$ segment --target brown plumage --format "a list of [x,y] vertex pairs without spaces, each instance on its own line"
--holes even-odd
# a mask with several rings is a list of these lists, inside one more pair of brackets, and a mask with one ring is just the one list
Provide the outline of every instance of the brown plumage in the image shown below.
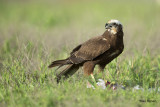
[[105,25],[106,29],[106,30],[102,35],[92,38],[85,42],[79,45],[75,48],[72,51],[67,59],[62,60],[58,60],[51,63],[51,65],[49,65],[49,68],[56,67],[54,66],[58,66],[60,67],[64,65],[68,65],[67,68],[66,68],[58,74],[57,75],[57,80],[58,82],[61,78],[62,77],[67,78],[75,73],[79,68],[79,67],[83,66],[84,73],[85,75],[89,75],[92,74],[94,69],[95,65],[99,65],[101,71],[102,70],[103,70],[107,64],[111,62],[111,61],[122,53],[124,47],[123,40],[123,28],[121,23],[117,20],[111,20]]

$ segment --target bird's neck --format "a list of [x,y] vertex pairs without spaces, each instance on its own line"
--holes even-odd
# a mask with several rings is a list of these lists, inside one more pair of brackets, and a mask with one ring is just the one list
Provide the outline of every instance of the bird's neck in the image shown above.
[[101,35],[105,38],[110,38],[115,37],[121,39],[123,39],[123,31],[121,30],[116,33],[117,34],[113,34],[109,31],[107,30]]
[[116,34],[117,38],[118,40],[119,38],[118,42],[123,42],[123,35],[124,35],[122,30],[120,31]]
[[111,33],[107,30],[101,35],[105,38],[106,38],[106,39],[111,37]]
[[111,41],[108,41],[114,46],[120,45],[121,47],[123,44],[123,31],[122,30],[117,32],[118,33],[114,34],[110,33],[107,29],[103,34],[102,36],[107,39]]
[[[117,36],[116,43],[117,45],[122,51],[124,47],[123,39],[123,35],[124,35],[122,30],[118,32],[116,36]],[[119,47],[119,46],[120,46],[121,47]]]

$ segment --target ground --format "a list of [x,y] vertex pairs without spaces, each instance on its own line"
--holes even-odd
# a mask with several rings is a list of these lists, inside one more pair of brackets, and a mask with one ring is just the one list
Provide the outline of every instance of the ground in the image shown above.
[[[83,107],[90,106],[95,107],[99,106],[103,107],[110,106],[150,106],[159,106],[160,98],[160,93],[157,91],[148,91],[149,88],[153,88],[157,89],[160,88],[160,42],[159,29],[160,5],[158,1],[144,0],[133,0],[135,1],[123,0],[119,1],[115,0],[110,0],[106,1],[102,0],[88,0],[76,1],[71,0],[67,1],[63,0],[59,1],[52,1],[48,0],[44,1],[40,0],[26,1],[15,0],[14,2],[9,0],[2,0],[0,4],[0,107],[11,106],[61,106],[70,107],[79,106]],[[108,89],[104,90],[97,88],[95,90],[86,88],[86,82],[92,78],[84,76],[81,68],[74,76],[59,84],[58,85],[54,79],[55,75],[55,69],[48,69],[47,66],[54,60],[65,58],[68,56],[70,51],[76,46],[92,37],[102,34],[105,30],[105,23],[111,19],[119,19],[123,25],[124,33],[124,41],[125,45],[124,52],[116,59],[106,66],[104,74],[106,80],[126,86],[126,90],[120,90],[122,89],[114,90]],[[144,91],[139,90],[137,91],[133,91],[133,87],[137,85],[144,88]],[[101,73],[98,74],[97,66],[94,74],[97,79],[102,77]]]

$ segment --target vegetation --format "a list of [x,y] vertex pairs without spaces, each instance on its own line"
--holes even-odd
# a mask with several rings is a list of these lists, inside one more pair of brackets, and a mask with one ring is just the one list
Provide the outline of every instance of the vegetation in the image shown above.
[[[160,103],[160,92],[157,90],[160,89],[160,46],[159,42],[160,38],[159,33],[160,33],[159,29],[160,5],[158,1],[144,0],[139,1],[139,0],[130,1],[124,0],[119,1],[115,0],[110,0],[106,1],[102,0],[89,0],[75,1],[71,0],[67,1],[64,0],[60,1],[48,1],[50,0],[42,1],[37,0],[31,1],[18,1],[20,0],[10,1],[0,1],[0,107],[7,106],[15,107],[20,106],[49,106],[47,107],[56,106],[73,107],[78,106],[82,107],[89,106],[95,107],[118,106],[156,106],[158,107]],[[86,84],[90,77],[84,77],[81,69],[72,77],[65,81],[63,81],[58,85],[54,79],[55,77],[55,69],[48,69],[47,67],[52,60],[66,58],[69,53],[74,46],[85,41],[94,36],[101,35],[104,31],[104,24],[111,19],[117,19],[122,22],[124,29],[124,34],[125,50],[117,59],[108,64],[105,70],[105,79],[114,83],[120,84],[126,87],[125,91],[121,89],[114,90],[114,91],[108,88],[104,90],[99,88],[93,89],[88,89]],[[144,91],[141,90],[133,91],[133,87],[137,85],[144,88]],[[96,79],[102,78],[102,73],[97,73],[97,69],[96,67],[95,72]],[[157,89],[149,91],[148,88],[152,88]]]

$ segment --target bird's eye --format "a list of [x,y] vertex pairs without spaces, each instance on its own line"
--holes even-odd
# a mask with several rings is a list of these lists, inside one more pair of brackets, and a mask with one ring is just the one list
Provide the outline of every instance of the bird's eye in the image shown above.
[[113,25],[116,25],[116,23],[113,23]]
[[108,22],[107,24],[106,22],[105,27],[108,26]]

